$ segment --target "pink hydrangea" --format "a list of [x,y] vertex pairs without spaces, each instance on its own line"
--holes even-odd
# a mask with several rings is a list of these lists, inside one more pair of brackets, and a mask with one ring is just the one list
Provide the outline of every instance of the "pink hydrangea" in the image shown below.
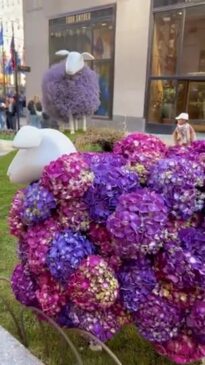
[[69,199],[78,198],[82,197],[87,190],[91,186],[94,179],[94,176],[86,162],[84,160],[80,153],[75,153],[68,155],[64,155],[56,160],[52,162],[47,166],[44,169],[40,180],[40,184],[50,190],[57,199],[61,200],[65,199]]

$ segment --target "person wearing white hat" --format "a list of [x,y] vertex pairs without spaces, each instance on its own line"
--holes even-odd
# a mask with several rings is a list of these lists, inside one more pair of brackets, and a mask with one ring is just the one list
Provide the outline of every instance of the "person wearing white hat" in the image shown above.
[[177,121],[177,126],[174,131],[173,136],[175,145],[182,146],[187,146],[191,144],[196,138],[196,134],[192,126],[188,123],[189,117],[188,113],[181,113],[175,118]]

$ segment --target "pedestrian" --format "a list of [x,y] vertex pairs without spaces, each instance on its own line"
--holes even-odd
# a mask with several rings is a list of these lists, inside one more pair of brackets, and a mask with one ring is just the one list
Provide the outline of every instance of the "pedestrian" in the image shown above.
[[42,107],[40,101],[38,97],[34,96],[35,97],[31,100],[29,102],[27,107],[29,112],[29,124],[38,128],[41,128],[41,121],[40,123],[42,116]]
[[16,117],[17,111],[16,98],[14,97],[10,97],[7,102],[7,128],[9,129],[16,130]]
[[188,113],[182,113],[175,118],[177,121],[177,125],[174,131],[173,136],[175,145],[182,146],[189,146],[195,139],[196,141],[196,134],[192,126],[188,123],[189,117]]
[[6,123],[6,105],[3,99],[1,99],[0,102],[0,129],[5,129]]

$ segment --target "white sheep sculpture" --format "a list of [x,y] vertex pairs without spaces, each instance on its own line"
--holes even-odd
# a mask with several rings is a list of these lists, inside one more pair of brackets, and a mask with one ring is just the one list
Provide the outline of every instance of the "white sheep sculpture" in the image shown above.
[[73,135],[78,128],[78,120],[83,119],[83,130],[86,131],[86,116],[91,116],[98,108],[100,104],[99,94],[100,95],[98,75],[85,64],[85,61],[90,61],[95,59],[91,54],[86,52],[82,53],[74,52],[70,52],[66,50],[61,50],[56,53],[58,56],[65,57],[67,59],[52,66],[45,74],[42,83],[43,104],[44,108],[48,115],[58,120],[63,120],[66,124],[69,121],[71,133]]
[[19,149],[15,157],[9,166],[7,174],[12,183],[29,184],[40,179],[44,167],[64,154],[68,154],[76,152],[76,149],[72,142],[62,133],[56,130],[50,129],[41,129],[41,130],[31,126],[24,126],[17,133],[13,141],[13,147]]

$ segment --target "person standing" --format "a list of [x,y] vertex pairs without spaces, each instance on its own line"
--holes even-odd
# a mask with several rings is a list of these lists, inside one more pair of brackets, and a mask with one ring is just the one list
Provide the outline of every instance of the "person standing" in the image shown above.
[[174,119],[178,120],[177,121],[177,125],[174,131],[173,136],[175,145],[182,146],[189,146],[195,139],[196,141],[196,134],[192,126],[188,123],[189,117],[188,113],[182,113]]
[[16,118],[17,108],[16,101],[15,97],[10,97],[8,101],[7,110],[7,125],[8,129],[16,130]]

